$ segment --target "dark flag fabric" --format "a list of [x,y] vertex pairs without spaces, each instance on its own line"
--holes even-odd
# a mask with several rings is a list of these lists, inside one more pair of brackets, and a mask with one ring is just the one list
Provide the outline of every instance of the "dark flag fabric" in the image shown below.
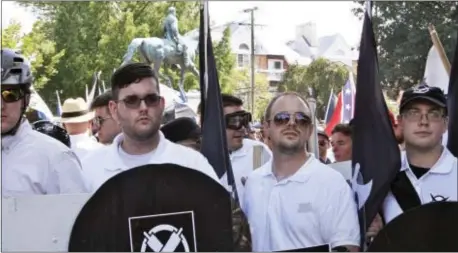
[[400,152],[388,114],[388,109],[382,92],[378,75],[378,59],[374,34],[371,20],[368,12],[366,10],[360,46],[360,50],[357,73],[355,104],[354,118],[352,122],[353,131],[352,162],[353,172],[352,187],[355,192],[359,210],[360,223],[361,229],[361,246],[365,245],[365,232],[368,227],[378,212],[386,196],[390,189],[390,184],[395,178],[397,173],[401,167],[401,163]]
[[[202,135],[201,152],[208,160],[215,170],[220,179],[227,172],[228,184],[235,189],[234,179],[229,155],[226,137],[226,130],[222,102],[221,93],[213,50],[210,29],[205,23],[205,15],[209,14],[205,12],[205,8],[201,8],[199,43],[200,75],[201,104],[203,109],[202,119]],[[207,34],[207,42],[205,47],[205,34]],[[237,199],[237,193],[233,196]],[[207,53],[205,56],[205,50]]]
[[218,182],[199,171],[173,164],[151,164],[130,169],[120,173],[111,178],[98,189],[85,204],[76,218],[71,232],[68,247],[68,252],[205,252],[234,251],[232,234],[231,203],[229,194]]
[[447,147],[455,157],[458,157],[458,40],[457,40],[454,57],[452,65],[449,84],[447,97],[448,101],[448,115],[449,119],[448,136],[448,140]]
[[400,215],[388,223],[377,235],[369,247],[367,252],[458,252],[458,245],[457,241],[458,229],[458,202],[439,201],[430,203],[411,209]]
[[223,111],[223,107],[215,60],[213,50],[211,35],[207,20],[209,20],[208,13],[208,1],[204,1],[200,13],[199,55],[200,63],[200,72],[201,110],[201,130],[202,134],[201,149],[201,153],[206,157],[220,179],[227,173],[227,179],[231,197],[232,223],[232,236],[234,243],[235,251],[251,251],[251,237],[249,225],[245,215],[241,209],[230,160],[229,155],[226,137],[226,127]]

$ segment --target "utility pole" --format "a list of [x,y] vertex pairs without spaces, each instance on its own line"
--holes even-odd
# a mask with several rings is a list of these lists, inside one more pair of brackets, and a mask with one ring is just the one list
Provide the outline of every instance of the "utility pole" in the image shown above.
[[243,10],[246,13],[250,12],[251,16],[251,114],[254,115],[254,100],[255,80],[255,45],[254,40],[255,42],[254,29],[255,25],[254,24],[254,11],[258,10],[257,6],[252,8]]

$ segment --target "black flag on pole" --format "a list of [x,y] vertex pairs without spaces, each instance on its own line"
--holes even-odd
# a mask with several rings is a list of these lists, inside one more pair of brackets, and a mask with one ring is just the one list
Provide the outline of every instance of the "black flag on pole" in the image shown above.
[[457,40],[454,57],[451,69],[450,78],[447,97],[448,97],[448,115],[449,119],[448,136],[448,140],[447,147],[455,157],[458,157],[458,96],[458,35]]
[[[220,179],[227,172],[228,185],[232,187],[235,199],[237,200],[237,196],[233,173],[230,161],[226,137],[226,130],[222,102],[221,93],[213,50],[210,29],[208,25],[205,21],[205,16],[208,15],[208,3],[204,3],[201,9],[200,14],[199,54],[200,66],[200,83],[202,116],[202,137],[201,152],[208,160],[215,170],[216,173]],[[207,40],[205,49],[205,36]]]
[[370,13],[366,11],[365,15],[360,47],[360,51],[358,63],[354,117],[353,122],[353,144],[352,151],[353,155],[352,160],[353,174],[352,187],[356,194],[358,204],[361,230],[361,245],[365,246],[365,232],[368,227],[378,212],[385,197],[390,189],[390,184],[394,179],[401,166],[400,157],[400,152],[388,114],[388,109],[384,99],[378,75],[378,59],[376,45]]

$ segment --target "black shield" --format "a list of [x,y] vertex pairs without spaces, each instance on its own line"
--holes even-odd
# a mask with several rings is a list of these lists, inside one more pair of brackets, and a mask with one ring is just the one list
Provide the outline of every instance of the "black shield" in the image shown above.
[[448,202],[443,201],[426,204],[410,210],[400,215],[387,224],[379,233],[369,247],[368,251],[373,252],[423,252],[427,251],[438,252],[458,252],[458,202]]
[[100,187],[84,206],[76,219],[71,234],[69,245],[69,251],[76,252],[98,251],[111,252],[159,252],[234,251],[233,243],[231,213],[231,199],[227,190],[213,179],[198,171],[173,164],[156,164],[142,166],[125,171],[113,177]]

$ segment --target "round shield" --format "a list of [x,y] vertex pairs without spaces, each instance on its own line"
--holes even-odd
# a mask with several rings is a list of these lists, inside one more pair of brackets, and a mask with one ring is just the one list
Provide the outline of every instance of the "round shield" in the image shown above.
[[76,219],[71,233],[68,250],[74,252],[102,251],[107,252],[195,252],[234,251],[233,243],[231,213],[231,198],[226,189],[213,179],[198,171],[173,164],[157,164],[142,166],[125,171],[111,178],[99,188],[83,207]]
[[385,228],[380,231],[371,244],[368,250],[370,252],[423,252],[427,251],[434,252],[458,252],[458,202],[448,202],[442,201],[430,203],[408,211],[400,215],[387,224]]

